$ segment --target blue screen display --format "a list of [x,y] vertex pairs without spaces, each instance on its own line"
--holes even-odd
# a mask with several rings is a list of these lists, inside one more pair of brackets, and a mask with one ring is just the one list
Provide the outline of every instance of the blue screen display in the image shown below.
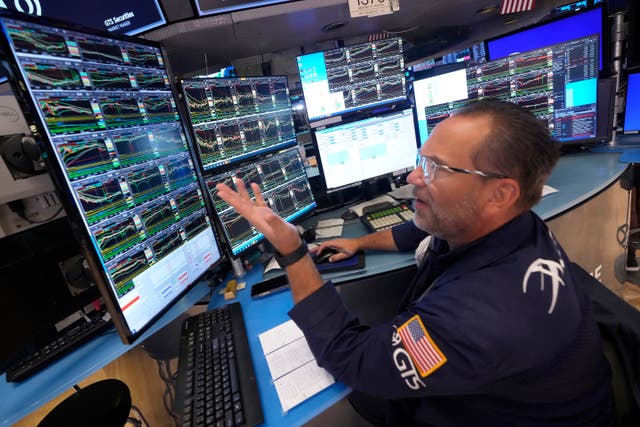
[[629,74],[628,78],[625,113],[624,131],[629,132],[640,131],[640,73]]
[[527,51],[591,35],[596,33],[600,36],[599,69],[602,70],[603,64],[603,58],[602,8],[597,8],[592,10],[576,14],[569,17],[504,36],[487,41],[489,59],[494,60],[505,57],[513,53]]

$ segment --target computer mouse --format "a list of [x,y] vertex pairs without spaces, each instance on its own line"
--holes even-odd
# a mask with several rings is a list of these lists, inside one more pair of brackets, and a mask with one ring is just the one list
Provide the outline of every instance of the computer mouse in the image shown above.
[[335,254],[339,253],[339,251],[335,249],[329,248],[325,248],[320,255],[317,255],[314,259],[314,263],[316,264],[320,264],[330,262],[329,258]]
[[346,220],[350,220],[358,218],[358,216],[355,212],[350,209],[348,209],[341,215],[341,219]]

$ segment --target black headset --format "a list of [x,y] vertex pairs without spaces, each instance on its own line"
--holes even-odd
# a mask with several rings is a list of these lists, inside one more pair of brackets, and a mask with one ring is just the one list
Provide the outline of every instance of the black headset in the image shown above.
[[8,166],[22,173],[31,175],[37,172],[37,164],[41,159],[41,153],[37,143],[33,137],[21,134],[14,134],[0,137],[0,155]]

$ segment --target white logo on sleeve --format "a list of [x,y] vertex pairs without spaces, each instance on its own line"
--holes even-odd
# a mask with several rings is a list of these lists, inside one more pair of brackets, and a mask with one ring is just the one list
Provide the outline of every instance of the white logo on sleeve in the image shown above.
[[392,357],[395,365],[407,387],[413,390],[418,390],[425,387],[425,383],[421,380],[419,375],[411,358],[405,349],[401,346],[402,342],[395,326],[392,335],[392,346],[398,347],[394,349]]
[[550,306],[548,312],[550,314],[552,313],[556,304],[560,286],[564,286],[565,284],[563,279],[564,273],[564,263],[560,257],[560,262],[538,258],[528,267],[523,280],[523,293],[527,293],[527,286],[529,281],[532,276],[538,273],[540,277],[540,290],[544,292],[545,284],[547,281],[547,276],[549,279],[552,293]]

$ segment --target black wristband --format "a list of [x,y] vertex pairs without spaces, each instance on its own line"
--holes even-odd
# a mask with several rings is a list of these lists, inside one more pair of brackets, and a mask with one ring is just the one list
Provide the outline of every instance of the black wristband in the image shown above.
[[299,260],[303,257],[308,253],[308,249],[306,244],[303,240],[301,244],[297,249],[291,253],[283,257],[280,253],[275,253],[275,258],[281,268],[285,268],[291,265]]

